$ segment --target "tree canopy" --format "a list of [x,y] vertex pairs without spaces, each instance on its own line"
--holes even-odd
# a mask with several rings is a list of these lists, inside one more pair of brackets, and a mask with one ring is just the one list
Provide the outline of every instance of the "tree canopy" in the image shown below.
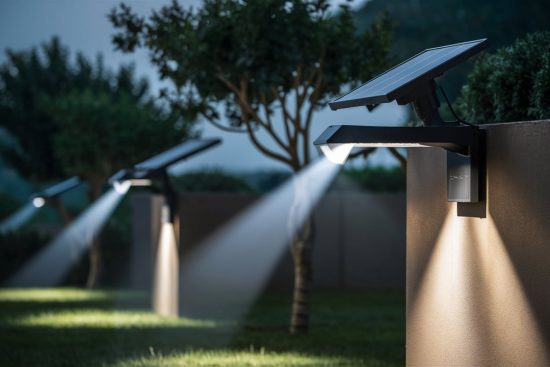
[[24,177],[39,181],[63,178],[63,171],[59,161],[55,157],[53,146],[53,138],[58,129],[49,113],[44,110],[42,101],[44,96],[57,97],[78,86],[89,85],[91,81],[91,71],[88,62],[79,54],[74,65],[70,64],[68,50],[61,45],[58,39],[54,38],[39,49],[35,48],[19,52],[6,50],[7,61],[0,68],[0,127],[4,128],[14,140],[5,142],[2,146],[2,158],[13,167]]
[[[164,90],[163,95],[188,116],[200,115],[223,129],[241,129],[247,132],[254,146],[264,155],[284,163],[294,170],[298,170],[310,161],[310,141],[309,132],[314,111],[340,92],[340,88],[366,80],[386,66],[391,35],[389,19],[380,18],[365,32],[357,32],[348,6],[343,6],[338,14],[328,14],[328,1],[280,0],[252,0],[246,1],[206,0],[198,10],[186,9],[175,1],[152,13],[148,18],[137,15],[130,7],[123,4],[110,13],[109,18],[118,31],[112,38],[116,47],[128,53],[140,47],[147,48],[162,77],[173,82],[173,90]],[[259,128],[267,133],[277,149],[270,148],[258,136]],[[283,129],[278,129],[272,119],[276,109],[281,111]],[[227,119],[223,121],[218,107],[221,103],[225,106],[224,114]],[[230,122],[222,127],[224,121]]]
[[73,63],[68,50],[55,38],[41,46],[41,52],[36,48],[19,52],[7,51],[8,61],[0,67],[0,125],[13,138],[13,142],[3,146],[2,157],[25,177],[38,181],[53,180],[70,175],[78,175],[89,180],[93,177],[95,182],[104,179],[118,169],[135,163],[175,144],[191,133],[191,125],[159,106],[150,95],[147,80],[135,78],[133,66],[122,66],[115,72],[106,69],[100,56],[94,63],[78,53]]

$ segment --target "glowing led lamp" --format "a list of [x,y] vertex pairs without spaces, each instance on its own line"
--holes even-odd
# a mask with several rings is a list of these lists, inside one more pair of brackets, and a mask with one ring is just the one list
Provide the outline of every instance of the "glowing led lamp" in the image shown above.
[[46,201],[43,197],[37,196],[39,197],[35,197],[32,199],[32,203],[36,208],[40,208],[45,205]]
[[63,181],[57,183],[46,188],[40,192],[34,193],[31,197],[31,202],[36,208],[40,208],[46,204],[47,200],[52,199],[59,196],[64,193],[80,185],[82,182],[79,178],[75,176]]

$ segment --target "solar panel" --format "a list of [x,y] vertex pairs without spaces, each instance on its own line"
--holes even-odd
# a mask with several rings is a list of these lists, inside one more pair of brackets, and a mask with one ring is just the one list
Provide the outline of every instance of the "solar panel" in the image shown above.
[[135,164],[135,169],[141,171],[154,171],[163,169],[181,160],[185,159],[221,142],[221,140],[216,138],[210,138],[208,139],[190,139],[168,150],[150,158],[136,165]]
[[425,86],[433,79],[441,75],[450,68],[488,47],[487,39],[476,40],[428,49],[412,57],[398,65],[374,78],[348,93],[329,103],[332,110],[360,106],[371,106],[396,100],[400,104],[411,103],[411,94],[419,95],[418,91],[425,90]]
[[51,198],[59,195],[81,184],[81,180],[75,176],[63,181],[48,187],[41,192],[36,193],[31,196],[36,197]]

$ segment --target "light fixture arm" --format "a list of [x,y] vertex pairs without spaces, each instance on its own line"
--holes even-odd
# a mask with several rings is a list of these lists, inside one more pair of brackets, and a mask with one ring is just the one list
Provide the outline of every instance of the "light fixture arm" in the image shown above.
[[[448,201],[461,202],[477,202],[482,200],[484,169],[484,143],[485,131],[479,128],[474,128],[467,126],[446,125],[442,126],[407,127],[362,126],[348,125],[329,126],[313,144],[320,146],[327,156],[341,147],[349,147],[345,153],[349,154],[353,147],[398,147],[407,148],[438,147],[447,150],[447,171]],[[345,161],[345,157],[341,161]]]

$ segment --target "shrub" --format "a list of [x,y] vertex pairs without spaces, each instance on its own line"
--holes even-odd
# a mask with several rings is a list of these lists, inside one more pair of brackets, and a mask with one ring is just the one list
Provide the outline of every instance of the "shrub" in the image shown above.
[[406,181],[405,172],[399,167],[390,167],[379,166],[375,167],[368,167],[360,169],[345,169],[344,174],[360,185],[365,190],[377,192],[398,192],[406,190]]
[[247,182],[239,177],[216,170],[211,171],[199,171],[187,173],[172,180],[177,191],[186,192],[252,192],[253,190]]
[[11,215],[18,210],[21,204],[17,199],[10,195],[6,193],[0,192],[0,221],[5,219]]
[[511,46],[498,49],[495,53],[483,56],[477,61],[471,74],[458,99],[458,107],[462,118],[477,123],[506,122],[550,118],[550,32],[545,31],[528,34],[524,38],[516,40]]

